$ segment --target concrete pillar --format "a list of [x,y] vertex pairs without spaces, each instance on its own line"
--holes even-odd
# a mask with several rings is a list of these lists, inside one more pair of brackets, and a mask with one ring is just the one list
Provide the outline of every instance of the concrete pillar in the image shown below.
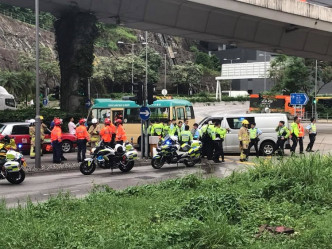
[[87,99],[87,88],[88,78],[92,76],[93,68],[92,64],[94,59],[94,42],[98,35],[98,31],[96,25],[97,20],[95,16],[89,13],[82,13],[75,9],[70,10],[70,11],[63,13],[59,19],[55,22],[56,46],[58,52],[61,74],[61,82],[60,93],[61,109],[70,112],[83,111],[85,107],[84,103]]

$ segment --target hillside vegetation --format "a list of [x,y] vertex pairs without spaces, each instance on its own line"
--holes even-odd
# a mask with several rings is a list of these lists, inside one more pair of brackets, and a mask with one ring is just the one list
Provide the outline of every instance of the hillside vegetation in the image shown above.
[[[286,249],[331,248],[332,234],[332,157],[315,155],[311,157],[291,158],[275,165],[272,161],[262,162],[256,167],[244,173],[236,173],[225,179],[208,178],[204,179],[199,176],[191,175],[181,179],[169,180],[156,185],[148,185],[137,187],[131,187],[122,191],[115,191],[106,186],[97,186],[92,193],[83,199],[76,199],[64,194],[40,204],[28,204],[26,208],[6,209],[4,204],[0,209],[0,221],[3,231],[16,231],[1,233],[0,242],[3,248],[34,248],[112,248],[116,249],[123,248],[179,248],[215,248]],[[263,224],[293,228],[295,233],[288,235],[278,235],[266,231],[256,238],[259,228]]]

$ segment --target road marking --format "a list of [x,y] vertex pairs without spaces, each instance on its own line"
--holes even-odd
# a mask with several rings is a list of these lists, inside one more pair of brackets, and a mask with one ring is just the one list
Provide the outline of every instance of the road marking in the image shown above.
[[72,192],[70,193],[80,192],[80,190],[74,190],[69,192]]
[[255,165],[255,163],[249,162],[237,162],[241,164],[251,165]]

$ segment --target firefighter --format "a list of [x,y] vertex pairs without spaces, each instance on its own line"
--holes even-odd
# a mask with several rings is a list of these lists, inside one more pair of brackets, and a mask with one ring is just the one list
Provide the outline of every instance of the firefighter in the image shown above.
[[52,130],[51,135],[51,139],[53,150],[53,163],[58,164],[60,164],[62,159],[62,135],[61,124],[61,120],[59,119],[55,119],[54,122],[54,127]]
[[291,139],[293,143],[290,152],[291,150],[291,154],[294,155],[295,153],[295,149],[296,151],[297,144],[299,140],[299,129],[298,125],[299,121],[299,119],[296,115],[296,117],[294,117],[294,121],[291,125]]
[[250,139],[248,129],[249,124],[248,120],[243,120],[242,122],[242,126],[239,131],[238,136],[240,143],[240,151],[241,149],[240,160],[241,162],[246,161],[249,159],[247,158],[249,143],[250,143]]
[[181,143],[181,144],[185,143],[189,143],[192,139],[193,141],[193,137],[191,131],[188,129],[190,129],[189,125],[186,125],[185,128],[185,130],[181,132],[180,137],[179,135],[179,140]]
[[153,126],[152,124],[151,132],[152,136],[162,136],[163,132],[163,129],[164,125],[162,121],[161,120],[158,124],[157,121]]
[[96,147],[96,142],[97,144],[100,140],[100,136],[99,135],[101,128],[99,123],[98,125],[98,120],[95,118],[92,119],[92,124],[89,128],[88,132],[90,136],[90,143],[92,148],[95,147]]
[[77,157],[77,161],[80,162],[84,161],[86,153],[86,145],[90,138],[89,134],[85,126],[85,121],[84,119],[80,119],[79,122],[79,126],[75,129],[77,140],[78,152]]
[[35,158],[35,132],[36,134],[35,125],[35,121],[36,120],[32,119],[28,121],[30,122],[29,128],[30,142],[30,158],[33,159]]
[[299,120],[298,125],[299,132],[298,139],[300,150],[300,154],[304,154],[303,150],[304,150],[303,144],[305,132],[303,125],[301,123],[301,118],[297,119]]
[[123,143],[127,141],[127,138],[126,133],[124,129],[122,124],[122,120],[121,119],[117,119],[115,123],[116,129],[116,143],[119,144],[123,145]]
[[104,122],[105,126],[100,132],[100,135],[103,141],[106,146],[111,146],[109,147],[114,148],[115,132],[115,127],[111,122],[109,118],[105,118]]
[[251,147],[254,146],[256,154],[256,157],[259,158],[259,151],[258,147],[259,137],[262,133],[262,131],[260,129],[256,128],[256,123],[252,123],[251,126],[251,128],[249,130],[250,142],[249,144],[247,158],[249,157]]
[[[224,159],[223,142],[225,138],[227,130],[223,128],[221,128],[221,124],[220,122],[216,122],[214,127],[212,130],[212,139],[214,144],[214,148],[213,161],[216,163],[225,162]],[[219,160],[220,156],[222,157],[222,161]]]
[[284,154],[284,145],[286,141],[290,135],[290,133],[289,129],[285,126],[285,122],[284,121],[280,121],[279,124],[275,130],[276,130],[278,139],[276,145],[274,149],[274,152],[279,154],[279,156],[283,156]]
[[310,125],[307,126],[306,129],[309,134],[309,139],[310,141],[306,149],[307,152],[315,152],[312,150],[316,137],[317,133],[316,124],[316,120],[315,118],[311,118],[310,121],[311,121]]

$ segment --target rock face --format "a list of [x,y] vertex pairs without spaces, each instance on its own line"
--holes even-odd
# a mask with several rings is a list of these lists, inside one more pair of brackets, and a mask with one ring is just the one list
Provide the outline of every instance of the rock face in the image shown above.
[[[24,52],[29,53],[33,53],[35,48],[35,27],[0,14],[0,69],[19,70],[17,59],[20,53]],[[41,46],[50,48],[54,53],[54,57],[56,54],[54,51],[54,33],[44,30],[40,30],[40,42]]]

